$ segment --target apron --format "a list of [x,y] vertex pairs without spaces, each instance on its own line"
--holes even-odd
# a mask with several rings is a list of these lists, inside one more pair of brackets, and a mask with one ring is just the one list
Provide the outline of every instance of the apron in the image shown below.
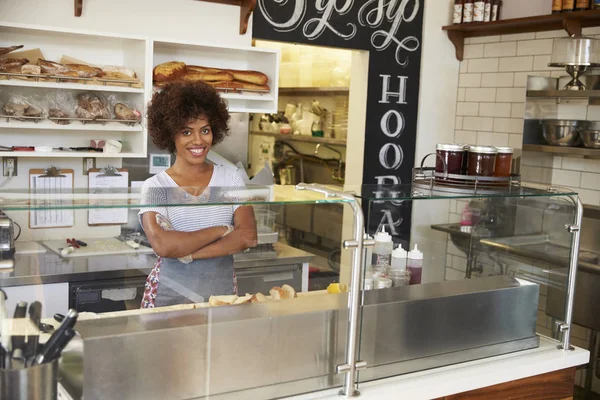
[[189,304],[206,302],[211,295],[226,295],[237,294],[237,282],[233,265],[233,256],[228,256],[209,259],[195,260],[188,264],[183,263],[177,259],[159,257],[146,280],[144,294],[141,304],[141,308],[151,308],[182,304]]

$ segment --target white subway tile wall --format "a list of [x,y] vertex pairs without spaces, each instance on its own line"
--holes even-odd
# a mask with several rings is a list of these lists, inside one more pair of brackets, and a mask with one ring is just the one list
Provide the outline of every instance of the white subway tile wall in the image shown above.
[[[523,118],[555,118],[586,119],[592,121],[600,121],[600,106],[583,106],[576,101],[566,101],[558,105],[553,101],[547,103],[543,100],[531,101],[525,106],[527,81],[529,76],[547,76],[562,77],[566,75],[565,70],[548,67],[550,60],[555,38],[568,37],[564,29],[558,31],[519,34],[467,39],[465,49],[465,60],[461,63],[458,94],[457,117],[454,137],[456,142],[471,144],[506,145],[521,149],[524,123]],[[550,154],[524,152],[521,171],[524,180],[551,185],[563,186],[579,193],[583,203],[600,206],[600,160],[554,156]],[[584,28],[584,35],[600,35],[600,28]]]
[[[557,31],[508,35],[466,39],[465,60],[461,63],[458,93],[457,122],[454,138],[456,143],[498,145],[508,145],[518,149],[522,148],[524,118],[550,118],[565,117],[600,121],[600,106],[582,106],[574,101],[562,102],[558,107],[554,100],[529,102],[526,111],[525,101],[528,76],[565,77],[564,70],[548,67],[555,38],[568,37],[564,30]],[[577,192],[584,204],[600,206],[600,159],[586,159],[579,157],[555,156],[551,154],[524,151],[522,155],[521,172],[524,181],[564,187]],[[465,279],[466,255],[447,240],[446,280],[456,280]],[[546,314],[546,286],[541,284],[536,332],[548,336],[553,336],[553,319]],[[571,335],[574,344],[587,348],[590,335],[587,329],[574,325]],[[516,270],[529,271],[536,268],[539,272],[545,270],[543,265],[531,266],[531,261],[523,260],[518,262],[511,256],[507,261]],[[450,212],[450,222],[458,222],[466,201],[452,201]],[[584,34],[600,34],[600,28],[589,29],[585,27]],[[578,377],[583,383],[583,374]]]

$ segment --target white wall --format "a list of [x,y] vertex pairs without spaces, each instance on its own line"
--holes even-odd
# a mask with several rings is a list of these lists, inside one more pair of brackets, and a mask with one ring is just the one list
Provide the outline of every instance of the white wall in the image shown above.
[[552,0],[503,0],[503,7],[501,13],[501,19],[517,18],[541,15],[550,14],[552,9]]
[[0,5],[0,20],[23,23],[64,27],[103,32],[153,36],[168,39],[198,41],[209,41],[215,44],[249,46],[251,42],[251,27],[245,35],[239,35],[239,7],[192,0],[165,1],[161,0],[84,0],[82,17],[73,17],[73,0],[53,0],[49,1],[31,0],[1,0]]
[[[435,143],[453,142],[453,129],[455,121],[456,93],[458,82],[459,63],[456,59],[454,49],[441,27],[450,23],[450,19],[453,0],[425,0],[425,9],[422,48],[420,91],[415,163],[419,166],[424,156],[435,151]],[[431,230],[430,225],[435,224],[447,223],[450,209],[450,201],[415,201],[413,205],[413,216],[411,232],[411,248],[416,243],[424,254],[423,282],[443,281],[446,256],[446,234]],[[425,166],[433,166],[435,161],[434,157],[429,157]]]

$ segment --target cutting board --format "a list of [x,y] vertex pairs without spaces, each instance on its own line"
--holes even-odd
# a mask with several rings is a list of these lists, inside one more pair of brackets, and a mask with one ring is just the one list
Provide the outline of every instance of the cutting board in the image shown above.
[[[153,249],[142,245],[136,250],[130,247],[121,241],[115,238],[89,239],[81,238],[83,242],[87,243],[87,247],[80,247],[63,258],[87,257],[98,256],[102,255],[143,254],[153,253]],[[60,249],[67,247],[68,245],[65,240],[57,240],[55,241],[45,241],[41,243],[45,246],[60,256]]]
[[17,241],[15,243],[16,255],[23,254],[31,254],[46,253],[46,248],[41,245],[37,242],[31,241],[22,241],[24,242]]

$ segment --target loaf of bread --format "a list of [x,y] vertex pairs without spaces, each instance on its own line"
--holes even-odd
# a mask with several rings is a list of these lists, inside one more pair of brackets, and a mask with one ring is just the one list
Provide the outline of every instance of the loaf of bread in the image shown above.
[[258,85],[266,85],[268,82],[268,77],[263,73],[256,71],[227,70],[225,71],[232,74],[234,79],[238,81],[246,82]]
[[242,82],[232,81],[218,81],[214,82],[206,82],[215,88],[218,89],[229,89],[234,90],[243,88],[243,84]]
[[21,73],[21,67],[29,62],[29,60],[24,58],[20,59],[8,58],[0,58],[0,72],[6,72]]
[[246,296],[237,297],[237,298],[232,304],[234,305],[243,304],[251,302],[251,300],[253,296],[249,294],[244,295]]
[[183,77],[183,79],[190,81],[197,82],[195,81],[209,82],[232,81],[234,77],[230,74],[225,72],[207,72],[187,71]]
[[296,291],[290,286],[286,284],[285,284],[281,287],[276,286],[270,289],[270,293],[271,297],[275,300],[287,299],[291,299],[297,297]]
[[209,300],[209,304],[212,306],[230,305],[234,303],[238,298],[238,296],[234,295],[224,295],[220,296],[210,296]]
[[41,67],[37,65],[26,64],[21,67],[21,73],[23,74],[36,75],[40,75],[41,73]]
[[216,68],[212,68],[208,67],[191,65],[186,65],[186,72],[220,72],[221,70]]
[[[116,77],[120,77],[116,79],[131,79],[137,77],[136,72],[128,68],[117,66],[105,66],[102,68],[103,76],[110,75]],[[113,78],[108,78],[111,79]]]
[[102,74],[102,70],[100,68],[92,67],[88,65],[82,64],[65,64],[69,69],[76,71],[79,77],[86,78],[90,78],[99,76]]
[[[70,68],[65,65],[51,61],[47,60],[39,59],[38,64],[41,68],[42,73],[47,74],[54,75],[69,76],[73,75],[65,75],[71,72],[76,72]],[[76,73],[75,76],[79,76]]]
[[185,74],[185,63],[181,62],[173,61],[160,64],[154,67],[153,74],[153,80],[157,82],[161,82],[172,81],[177,79],[181,77]]
[[255,294],[254,294],[251,299],[251,302],[254,303],[266,302],[267,301],[267,297],[261,293],[260,292]]
[[24,47],[23,45],[16,45],[18,46],[0,47],[0,55],[8,54],[9,53],[18,49],[20,49]]

